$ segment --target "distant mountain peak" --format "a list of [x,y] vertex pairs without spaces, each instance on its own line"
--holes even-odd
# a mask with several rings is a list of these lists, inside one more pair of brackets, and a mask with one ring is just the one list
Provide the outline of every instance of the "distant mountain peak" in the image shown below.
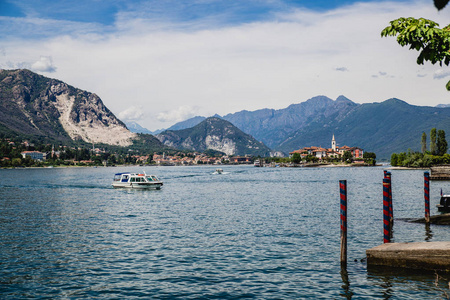
[[355,103],[346,97],[342,95],[340,95],[336,100],[336,102],[344,102],[349,103],[347,102],[353,103]]
[[412,106],[412,105],[403,100],[396,98],[392,98],[388,99],[380,103],[389,104],[398,104],[408,106]]
[[243,132],[231,123],[223,119],[216,117],[209,117],[193,127],[180,130],[167,130],[157,135],[157,137],[164,145],[182,149],[186,149],[196,151],[203,151],[210,149],[222,152],[231,155],[259,155],[264,156],[269,155],[270,149],[260,142],[255,139],[250,135]]
[[149,134],[153,134],[153,132],[152,132],[146,128],[142,127],[140,124],[135,121],[126,121],[125,124],[130,131],[134,133],[140,133]]

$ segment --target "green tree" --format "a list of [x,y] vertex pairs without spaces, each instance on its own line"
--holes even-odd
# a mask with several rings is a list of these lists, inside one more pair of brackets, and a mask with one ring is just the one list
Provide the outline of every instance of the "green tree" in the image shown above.
[[344,162],[351,162],[353,158],[353,156],[351,152],[349,151],[345,151],[343,154],[342,158]]
[[403,166],[404,164],[405,159],[406,161],[406,153],[402,152],[398,154],[397,159],[397,165],[399,166]]
[[436,155],[437,153],[436,135],[436,128],[432,128],[430,132],[430,151],[432,155]]
[[292,156],[291,161],[296,164],[299,164],[300,163],[302,159],[300,153],[294,153]]
[[435,7],[439,10],[443,9],[447,4],[448,4],[449,0],[434,0]]
[[[415,50],[420,51],[417,61],[419,65],[424,63],[424,61],[429,61],[433,64],[439,63],[440,65],[444,64],[448,66],[450,62],[450,24],[443,28],[439,28],[439,24],[433,21],[422,18],[417,19],[410,17],[408,18],[401,18],[391,21],[389,26],[384,29],[381,33],[381,37],[392,36],[397,36],[397,41],[402,47],[408,45],[410,50]],[[450,91],[450,80],[445,87]]]
[[308,154],[305,159],[307,163],[308,162],[318,162],[319,159],[317,157],[313,155]]
[[448,149],[448,145],[445,136],[445,131],[443,130],[438,130],[437,133],[437,154],[442,156],[442,155],[446,154]]
[[21,165],[22,163],[22,159],[20,158],[13,158],[12,161],[12,165],[16,167]]
[[424,155],[427,150],[427,148],[426,141],[427,137],[425,132],[423,132],[421,140],[421,151]]
[[376,163],[376,154],[372,152],[364,152],[363,156],[364,162],[368,164],[375,165]]
[[396,153],[392,153],[390,162],[391,166],[397,166],[398,164],[398,155]]

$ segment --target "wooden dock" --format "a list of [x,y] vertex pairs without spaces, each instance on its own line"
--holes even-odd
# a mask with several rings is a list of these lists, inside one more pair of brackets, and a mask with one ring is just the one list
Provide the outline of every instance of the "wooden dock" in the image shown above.
[[366,250],[367,262],[368,266],[384,266],[406,268],[424,270],[431,270],[450,271],[450,242],[415,242],[411,243],[386,243],[368,250]]
[[430,169],[430,180],[450,180],[450,165],[440,165],[436,166],[432,166]]

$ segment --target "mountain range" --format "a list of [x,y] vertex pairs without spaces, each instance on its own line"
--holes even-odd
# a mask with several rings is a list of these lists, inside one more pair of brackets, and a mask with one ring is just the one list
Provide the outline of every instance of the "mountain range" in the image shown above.
[[[335,135],[338,145],[358,146],[370,152],[375,152],[379,158],[389,158],[393,152],[404,152],[408,149],[419,152],[422,131],[428,135],[433,126],[450,133],[450,107],[443,105],[435,107],[415,106],[394,98],[378,103],[372,103],[358,104],[343,96],[333,100],[325,96],[318,96],[298,104],[293,104],[281,110],[265,109],[253,111],[242,111],[220,117],[231,122],[244,132],[251,135],[275,151],[280,151],[287,153],[303,147],[314,146],[331,147],[331,136]],[[177,124],[171,127],[182,128],[182,124],[190,124],[202,121],[204,117],[196,117]]]
[[429,133],[432,127],[450,132],[450,107],[443,105],[436,107],[415,106],[394,98],[378,103],[358,104],[343,96],[333,100],[325,96],[318,96],[297,104],[293,104],[283,109],[262,109],[254,111],[242,111],[230,114],[208,118],[198,116],[176,124],[167,130],[158,134],[156,139],[152,134],[135,134],[128,129],[141,132],[146,129],[137,124],[128,124],[129,128],[110,111],[96,94],[81,90],[56,79],[51,79],[24,69],[20,70],[0,70],[0,135],[7,137],[37,138],[42,141],[76,142],[95,143],[123,146],[138,145],[160,151],[168,147],[201,151],[210,149],[236,155],[249,154],[265,156],[272,150],[287,153],[306,146],[320,146],[329,148],[333,134],[339,146],[358,146],[369,152],[375,152],[379,158],[389,158],[392,152],[402,152],[408,149],[419,152],[422,132]]

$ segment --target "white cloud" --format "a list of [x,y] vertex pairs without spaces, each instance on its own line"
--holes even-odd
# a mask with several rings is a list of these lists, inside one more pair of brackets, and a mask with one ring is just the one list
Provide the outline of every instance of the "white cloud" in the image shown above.
[[39,60],[35,62],[31,65],[31,69],[34,71],[42,72],[46,72],[51,73],[56,71],[56,67],[53,66],[53,64],[51,56],[41,56]]
[[145,117],[143,107],[139,106],[131,106],[118,114],[118,118],[124,121],[136,121],[140,120]]
[[196,109],[192,107],[185,105],[179,107],[175,110],[164,112],[160,112],[157,117],[158,120],[162,122],[179,122],[195,116],[196,116]]
[[[280,16],[275,20],[223,26],[201,26],[184,24],[153,23],[143,19],[130,19],[119,12],[115,28],[96,30],[81,26],[77,34],[67,34],[73,23],[65,22],[61,34],[53,38],[20,40],[16,38],[1,40],[6,56],[0,56],[0,66],[17,66],[22,62],[32,62],[43,53],[58,63],[57,71],[49,60],[41,58],[36,66],[43,72],[54,70],[52,76],[84,90],[97,93],[106,105],[122,119],[139,117],[143,126],[152,130],[197,115],[227,114],[245,109],[252,110],[267,108],[280,109],[318,95],[324,95],[333,98],[343,95],[358,103],[377,102],[396,97],[416,105],[429,105],[447,102],[448,95],[440,80],[432,80],[436,67],[426,63],[423,67],[416,64],[417,52],[398,45],[395,38],[381,38],[380,32],[390,21],[402,16],[425,17],[446,25],[450,17],[450,8],[437,13],[431,1],[414,1],[405,3],[383,2],[361,3],[330,11],[320,12],[299,9]],[[58,28],[56,21],[48,22],[34,20],[34,31],[39,30],[40,22],[47,28]],[[422,74],[427,77],[417,77],[418,71]],[[148,112],[141,116],[139,110]]]
[[447,77],[450,76],[450,71],[448,70],[438,69],[440,70],[435,71],[435,73],[433,75],[433,79],[442,79]]

